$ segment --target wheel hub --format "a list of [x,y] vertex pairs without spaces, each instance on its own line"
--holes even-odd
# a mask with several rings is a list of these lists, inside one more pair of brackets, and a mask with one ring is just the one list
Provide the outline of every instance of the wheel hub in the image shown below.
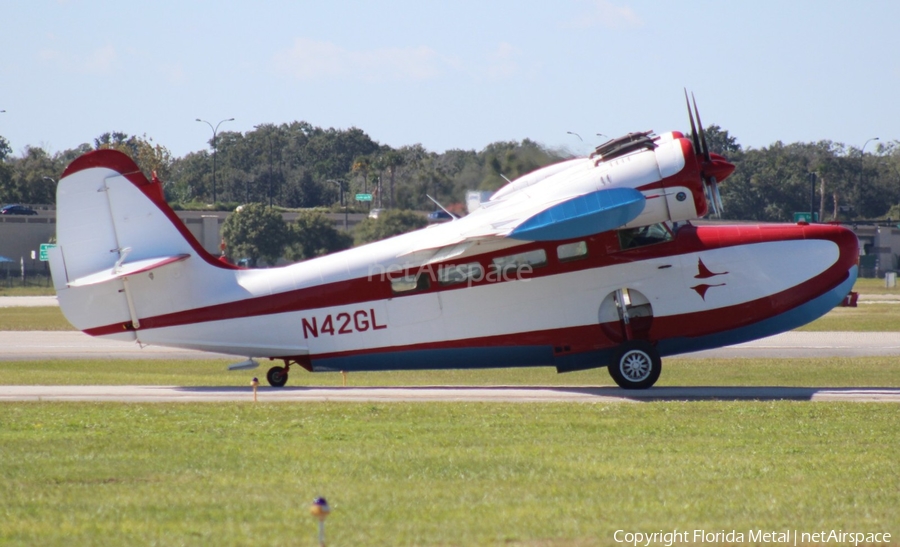
[[650,375],[652,365],[650,357],[642,351],[633,350],[628,352],[622,356],[620,369],[623,375],[630,381],[637,382],[644,380]]

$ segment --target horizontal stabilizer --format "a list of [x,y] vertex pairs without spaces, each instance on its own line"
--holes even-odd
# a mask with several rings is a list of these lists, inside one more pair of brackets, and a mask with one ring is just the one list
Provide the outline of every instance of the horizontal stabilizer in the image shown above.
[[150,271],[172,263],[179,262],[190,257],[190,254],[180,254],[172,256],[144,259],[121,264],[109,269],[82,277],[68,283],[68,287],[80,287],[98,284]]
[[510,238],[528,241],[539,241],[562,240],[582,237],[618,228],[635,219],[644,210],[645,198],[641,192],[631,188],[612,188],[597,191],[576,197],[555,205],[536,214],[517,226],[509,235]]

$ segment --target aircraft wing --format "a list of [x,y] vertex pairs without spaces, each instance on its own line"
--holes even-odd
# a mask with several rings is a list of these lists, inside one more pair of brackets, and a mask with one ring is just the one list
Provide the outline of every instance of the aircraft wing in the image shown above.
[[508,238],[526,241],[546,241],[578,238],[614,229],[629,223],[640,215],[644,208],[646,199],[642,193],[632,188],[619,187],[600,190],[550,201],[522,200],[509,204],[502,202],[489,205],[487,209],[459,220],[448,223],[440,237],[429,238],[425,243],[408,251],[405,255],[427,250],[438,249],[437,254],[442,261],[463,252],[468,246],[477,241],[498,238]]

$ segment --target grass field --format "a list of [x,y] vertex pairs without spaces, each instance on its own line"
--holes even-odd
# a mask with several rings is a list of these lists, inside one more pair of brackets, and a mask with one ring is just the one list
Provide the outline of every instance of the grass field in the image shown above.
[[900,532],[900,461],[897,457],[896,407],[884,404],[734,403],[689,403],[586,405],[572,404],[126,404],[5,404],[0,428],[0,511],[3,515],[0,542],[5,545],[315,545],[315,525],[306,508],[315,496],[327,496],[334,510],[327,523],[328,545],[489,545],[572,546],[613,544],[614,530],[831,529]]
[[856,307],[836,307],[822,317],[796,330],[803,331],[836,331],[859,332],[887,332],[900,330],[900,303],[861,303]]
[[858,278],[852,290],[861,294],[900,295],[900,286],[896,286],[892,288],[886,288],[884,278]]
[[[900,387],[900,360],[893,357],[879,357],[820,359],[694,359],[673,357],[664,359],[662,375],[657,386],[780,386],[809,387]],[[99,360],[0,361],[0,385],[133,385],[224,386],[248,386],[252,376],[263,378],[269,365],[266,361],[256,370],[226,371],[229,361],[203,360],[181,361],[171,360]],[[604,368],[558,375],[552,367],[473,370],[398,371],[390,372],[360,372],[347,374],[348,387],[448,385],[593,386],[614,386]],[[342,384],[341,375],[336,373],[309,373],[301,369],[293,368],[289,382],[290,386],[336,387]]]
[[12,307],[0,308],[0,331],[33,331],[37,330],[48,331],[76,330],[64,317],[59,307]]
[[6,285],[0,285],[0,297],[5,296],[54,296],[56,293],[55,289],[51,286],[45,286],[46,282],[41,282],[40,286],[36,285],[22,286],[16,286],[10,287]]
[[[900,538],[900,433],[894,404],[779,402],[674,402],[637,404],[363,403],[250,403],[242,403],[150,404],[0,402],[0,545],[29,546],[118,545],[316,545],[316,527],[307,509],[314,496],[326,495],[334,511],[327,524],[328,545],[488,545],[574,547],[615,544],[614,531],[724,530],[881,531]],[[764,385],[836,387],[900,387],[900,360],[888,356],[850,359],[665,359],[660,385]],[[58,360],[0,363],[0,385],[43,384],[248,385],[251,376],[264,376],[268,363],[253,371],[225,371],[230,362],[209,360]],[[428,385],[614,385],[604,369],[559,375],[549,368],[349,374],[349,386]],[[894,330],[900,326],[900,304],[863,304],[858,308],[838,308],[803,330]],[[70,328],[56,308],[2,308],[0,330],[41,330]],[[342,376],[295,371],[288,385],[339,386]]]

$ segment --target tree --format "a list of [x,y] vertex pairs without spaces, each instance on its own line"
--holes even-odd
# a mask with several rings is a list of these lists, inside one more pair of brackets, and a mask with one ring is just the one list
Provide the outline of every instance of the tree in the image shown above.
[[227,254],[232,260],[249,259],[250,267],[256,267],[259,259],[263,258],[269,265],[274,265],[281,256],[288,237],[287,228],[281,214],[271,208],[259,203],[243,205],[239,210],[229,216],[223,225],[222,234],[226,244]]
[[173,159],[170,151],[163,146],[153,143],[153,139],[144,135],[140,137],[132,136],[119,132],[107,132],[94,139],[95,149],[113,149],[118,150],[130,156],[145,174],[156,173],[159,179],[168,180],[171,174]]
[[7,157],[11,154],[12,150],[7,139],[1,136],[0,137],[0,161],[5,161]]
[[371,167],[371,159],[366,156],[360,156],[354,160],[351,169],[353,173],[361,173],[363,182],[362,193],[368,193],[368,178]]
[[349,248],[353,245],[353,239],[349,234],[336,230],[331,220],[322,212],[311,210],[303,210],[290,228],[289,241],[285,251],[285,257],[291,261],[299,261],[321,256]]
[[404,157],[399,153],[390,148],[383,158],[389,171],[389,200],[388,207],[393,208],[395,204],[394,200],[395,176],[398,168],[404,164]]
[[380,240],[422,228],[427,225],[427,220],[422,216],[412,211],[392,209],[383,212],[376,218],[367,218],[355,228],[355,237],[357,244],[362,244]]
[[[739,155],[742,151],[742,147],[737,141],[735,137],[730,136],[727,130],[723,130],[720,126],[713,124],[704,129],[704,137],[710,152],[721,155],[731,160],[735,155]],[[685,135],[690,138],[690,132],[686,132]]]

